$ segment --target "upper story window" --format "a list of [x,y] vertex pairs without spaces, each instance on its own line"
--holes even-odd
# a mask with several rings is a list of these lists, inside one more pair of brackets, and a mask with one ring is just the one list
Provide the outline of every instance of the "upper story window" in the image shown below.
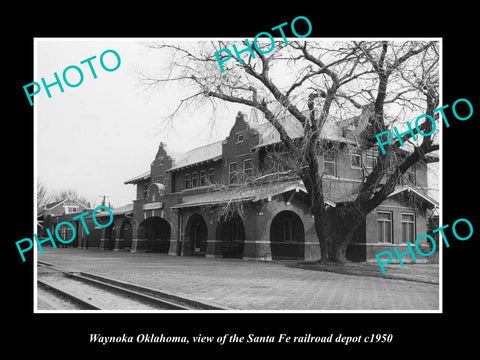
[[357,169],[361,169],[362,167],[362,156],[359,154],[351,154],[351,168]]
[[205,186],[206,184],[206,170],[201,170],[200,173],[200,186]]
[[185,189],[187,189],[191,188],[191,179],[190,174],[185,174]]
[[373,149],[369,149],[371,150],[367,150],[366,157],[366,161],[365,168],[371,172],[375,166],[376,165],[377,157],[377,151]]
[[350,124],[350,130],[355,131],[359,124],[358,118],[354,119]]
[[168,183],[168,178],[167,176],[163,178],[162,183],[164,186],[166,190]]
[[210,168],[208,174],[208,179],[209,183],[213,184],[214,182],[215,170],[214,168]]
[[199,186],[198,185],[198,172],[194,172],[193,174],[192,172],[192,188]]
[[163,156],[158,158],[158,162],[159,166],[163,166],[164,164],[164,158]]
[[143,194],[143,198],[145,198],[145,200],[148,196],[148,184],[144,184]]
[[252,159],[245,159],[243,162],[243,168],[244,178],[250,178],[253,174],[253,163]]
[[244,137],[245,133],[243,132],[238,132],[240,133],[236,133],[235,141],[238,145],[238,143],[242,143],[244,141]]
[[232,162],[230,163],[229,164],[229,184],[234,184],[238,182],[237,164],[236,162]]
[[416,164],[413,164],[407,171],[407,179],[410,184],[416,185],[417,180],[416,177]]
[[335,153],[333,150],[329,150],[323,154],[324,174],[334,176],[336,176],[336,168]]
[[78,207],[66,207],[66,214],[75,213],[78,211]]

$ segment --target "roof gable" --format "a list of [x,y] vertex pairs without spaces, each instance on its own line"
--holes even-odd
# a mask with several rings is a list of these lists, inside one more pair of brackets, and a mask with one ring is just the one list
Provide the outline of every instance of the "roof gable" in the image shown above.
[[[254,148],[266,146],[280,142],[280,134],[271,123],[267,121],[252,127],[260,134],[260,144]],[[321,133],[321,138],[332,141],[348,143],[356,146],[356,142],[343,136],[341,126],[331,119],[328,119],[323,126]],[[303,124],[291,114],[286,115],[278,118],[277,120],[284,129],[290,138],[294,139],[301,138],[304,134]],[[308,111],[301,112],[306,116],[308,116]]]

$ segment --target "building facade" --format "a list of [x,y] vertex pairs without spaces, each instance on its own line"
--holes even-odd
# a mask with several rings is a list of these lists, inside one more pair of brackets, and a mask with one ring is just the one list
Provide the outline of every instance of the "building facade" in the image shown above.
[[[191,255],[220,258],[239,258],[249,260],[295,259],[316,260],[320,258],[320,249],[304,186],[282,163],[276,160],[281,149],[279,134],[270,123],[254,125],[248,122],[244,114],[239,113],[229,135],[223,140],[191,150],[184,154],[170,153],[162,142],[148,171],[124,182],[136,186],[137,191],[129,221],[132,239],[121,246],[133,252],[144,251],[167,253],[174,256],[186,256]],[[437,207],[438,203],[427,195],[427,162],[417,164],[408,171],[389,198],[367,216],[364,224],[360,226],[347,250],[347,258],[353,261],[376,261],[375,254],[395,247],[407,250],[406,241],[414,242],[416,237],[427,232],[427,210]],[[328,123],[323,130],[324,140],[331,144],[333,151],[321,155],[323,187],[328,206],[335,206],[352,200],[356,191],[374,166],[377,155],[376,150],[361,151],[357,139],[368,119],[368,108],[360,115],[350,119]],[[303,129],[294,118],[287,116],[279,119],[291,138],[301,138]],[[427,161],[436,161],[434,156]]]
[[[74,195],[68,195],[66,199],[50,203],[37,209],[37,236],[41,239],[47,238],[48,234],[46,230],[49,229],[57,247],[99,248],[103,250],[120,250],[125,249],[130,250],[133,231],[132,221],[133,209],[133,204],[128,204],[124,206],[111,210],[113,214],[113,222],[107,227],[100,227],[93,221],[92,214],[93,209],[83,204]],[[96,218],[97,222],[105,224],[110,220],[110,215],[105,211],[96,213]],[[82,223],[82,219],[77,217],[86,211],[89,214],[83,217],[85,227]],[[57,240],[57,232],[59,237],[65,241],[72,240],[66,244]],[[66,224],[61,224],[65,222],[72,224],[73,228]]]

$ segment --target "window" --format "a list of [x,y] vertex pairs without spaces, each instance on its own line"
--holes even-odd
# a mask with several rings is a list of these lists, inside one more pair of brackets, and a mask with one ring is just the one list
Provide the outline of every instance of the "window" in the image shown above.
[[378,240],[379,242],[388,243],[393,243],[392,226],[392,213],[390,212],[378,211],[377,214]]
[[214,168],[210,168],[209,171],[208,176],[208,180],[212,185],[214,182],[214,178],[215,170]]
[[253,164],[252,159],[245,159],[243,162],[243,167],[244,179],[251,177],[253,174]]
[[414,243],[415,241],[415,215],[410,213],[408,214],[402,214],[402,241],[406,243],[407,242]]
[[163,186],[164,184],[165,189],[167,188],[168,182],[168,177],[164,177],[162,181]]
[[236,143],[242,143],[244,140],[244,132],[239,132],[241,133],[237,133],[236,136]]
[[350,130],[355,131],[359,124],[358,118],[356,118],[356,119],[352,121],[349,125]]
[[407,171],[407,179],[409,184],[416,185],[416,164],[413,164]]
[[143,194],[143,198],[145,198],[146,199],[148,195],[148,184],[144,184]]
[[234,184],[238,182],[237,165],[236,161],[231,163],[229,163],[229,184]]
[[163,155],[161,158],[160,156],[158,160],[159,166],[163,166],[164,164],[164,160]]
[[366,166],[365,166],[368,170],[372,171],[376,164],[376,156],[375,156],[368,154],[367,153],[366,160]]
[[68,214],[72,213],[76,213],[78,209],[77,207],[67,207],[66,212]]
[[205,186],[206,184],[206,170],[202,170],[201,172],[200,170],[200,186]]
[[357,169],[361,169],[362,167],[362,156],[359,154],[351,154],[351,167]]
[[192,188],[194,188],[198,186],[198,172],[194,172],[193,174],[192,172]]
[[323,154],[324,172],[324,174],[334,176],[336,176],[335,154],[333,150],[329,150],[329,151]]
[[191,185],[190,174],[185,174],[185,189],[187,189],[191,188]]

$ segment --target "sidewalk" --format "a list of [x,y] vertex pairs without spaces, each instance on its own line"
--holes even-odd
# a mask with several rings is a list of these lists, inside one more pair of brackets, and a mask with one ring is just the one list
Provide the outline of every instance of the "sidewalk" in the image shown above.
[[49,262],[69,269],[97,274],[112,278],[137,284],[180,296],[243,310],[439,310],[439,285],[410,281],[385,279],[369,276],[344,275],[330,272],[307,270],[289,267],[277,262],[268,263],[229,259],[211,259],[200,257],[177,257],[164,254],[103,251],[96,249],[83,250],[75,248],[44,248],[45,254],[37,253],[39,261]]

